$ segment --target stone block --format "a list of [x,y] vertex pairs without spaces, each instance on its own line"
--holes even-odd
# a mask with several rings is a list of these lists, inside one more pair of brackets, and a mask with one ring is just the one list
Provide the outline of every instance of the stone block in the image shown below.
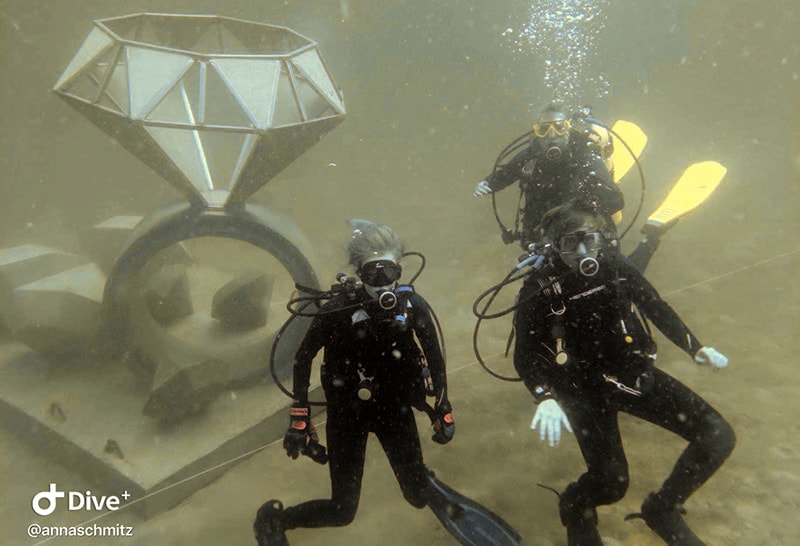
[[142,411],[144,415],[163,422],[176,422],[203,412],[225,389],[228,367],[226,363],[218,359],[210,359],[199,362],[180,362],[161,359],[154,380],[154,384]]
[[14,304],[12,293],[16,288],[87,263],[87,258],[44,246],[36,245],[23,245],[0,250],[0,322],[9,331],[14,332],[18,313]]
[[267,301],[272,292],[273,280],[264,273],[258,272],[248,272],[233,279],[218,290],[213,297],[211,315],[221,323],[226,329],[234,331],[243,331],[261,327],[267,323]]
[[96,225],[81,231],[79,237],[82,252],[98,265],[104,273],[108,274],[133,230],[142,219],[142,216],[114,216]]
[[194,312],[185,264],[172,264],[163,266],[147,279],[144,288],[144,297],[151,313],[157,322],[163,326],[167,326],[182,318],[189,316]]
[[88,349],[93,343],[99,331],[103,292],[105,277],[96,265],[90,263],[17,287],[13,292],[13,302],[19,313],[13,333],[15,337],[33,349],[50,356],[63,356]]

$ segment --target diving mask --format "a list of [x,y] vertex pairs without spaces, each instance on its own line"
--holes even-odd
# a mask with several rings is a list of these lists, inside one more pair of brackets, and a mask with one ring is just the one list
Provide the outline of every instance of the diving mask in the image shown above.
[[580,230],[562,235],[555,240],[554,245],[562,262],[572,269],[576,270],[586,277],[594,276],[600,270],[600,264],[598,260],[599,255],[604,245],[604,236],[600,231],[592,230]]
[[603,234],[599,231],[577,231],[565,234],[557,238],[554,245],[556,249],[560,253],[577,253],[581,244],[584,246],[584,252],[598,251],[602,248],[604,240]]
[[381,287],[390,286],[399,279],[402,273],[402,269],[400,265],[391,260],[382,259],[368,262],[362,265],[357,272],[358,275],[364,284],[374,287]]
[[541,121],[534,124],[533,129],[533,133],[536,137],[540,138],[551,137],[549,138],[562,137],[568,134],[571,125],[570,120],[566,119],[561,120]]

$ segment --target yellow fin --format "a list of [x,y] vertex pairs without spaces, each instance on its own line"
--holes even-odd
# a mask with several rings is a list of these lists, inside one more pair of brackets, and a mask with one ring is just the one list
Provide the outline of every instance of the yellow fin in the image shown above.
[[701,204],[712,194],[719,184],[727,171],[726,167],[715,161],[706,161],[690,165],[675,184],[666,198],[654,213],[650,215],[646,222],[657,225],[663,225],[673,221],[691,211]]
[[613,162],[614,170],[613,176],[615,182],[619,182],[635,163],[635,159],[639,157],[643,150],[647,142],[647,137],[643,131],[634,123],[622,120],[618,120],[613,126],[612,129],[617,141],[621,139],[629,146],[635,157],[634,158],[623,143],[619,142],[615,142],[614,148],[611,158]]

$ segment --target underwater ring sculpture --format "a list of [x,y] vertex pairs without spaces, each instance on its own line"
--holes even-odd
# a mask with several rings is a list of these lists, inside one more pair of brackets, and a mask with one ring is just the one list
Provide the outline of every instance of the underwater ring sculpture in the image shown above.
[[[138,224],[110,273],[105,286],[103,300],[104,316],[104,340],[113,353],[120,354],[130,344],[133,328],[160,328],[156,321],[131,320],[130,309],[139,293],[130,290],[132,278],[144,268],[157,253],[179,242],[198,237],[213,236],[234,239],[249,243],[275,257],[289,273],[294,281],[304,286],[318,287],[318,279],[299,242],[302,234],[282,216],[264,207],[255,204],[239,203],[220,209],[179,202],[158,210]],[[138,332],[138,337],[148,339],[146,333]]]
[[127,283],[157,252],[189,238],[215,236],[243,240],[275,256],[297,283],[312,287],[318,286],[316,275],[299,245],[300,231],[294,223],[267,208],[245,202],[248,198],[343,120],[345,111],[343,96],[324,62],[316,42],[288,28],[217,16],[144,13],[98,20],[54,86],[53,91],[187,197],[185,201],[157,210],[138,224],[108,277],[104,292],[106,341],[118,350],[126,350],[133,330],[158,326],[131,313],[135,298]]

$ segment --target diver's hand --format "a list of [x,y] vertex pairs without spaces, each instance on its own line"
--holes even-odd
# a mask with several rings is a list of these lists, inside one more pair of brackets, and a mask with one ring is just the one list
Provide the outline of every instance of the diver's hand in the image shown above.
[[712,347],[703,347],[695,354],[694,359],[697,364],[704,365],[710,365],[714,369],[722,369],[727,367],[729,363],[728,358],[723,354]]
[[435,417],[432,423],[433,431],[432,440],[437,443],[444,445],[451,441],[455,432],[455,424],[452,415],[452,410],[448,401],[444,401],[435,407]]
[[491,194],[493,191],[489,184],[487,180],[483,180],[478,183],[474,191],[473,196],[474,198],[480,197],[484,195]]
[[311,434],[317,436],[310,419],[310,407],[306,404],[294,403],[290,409],[290,418],[289,425],[284,437],[283,446],[290,458],[296,459],[306,450]]
[[562,424],[569,432],[573,432],[566,415],[554,399],[548,399],[539,404],[531,424],[531,430],[536,430],[538,425],[540,433],[540,439],[543,441],[547,440],[551,447],[557,446],[560,442],[561,438],[561,430]]

